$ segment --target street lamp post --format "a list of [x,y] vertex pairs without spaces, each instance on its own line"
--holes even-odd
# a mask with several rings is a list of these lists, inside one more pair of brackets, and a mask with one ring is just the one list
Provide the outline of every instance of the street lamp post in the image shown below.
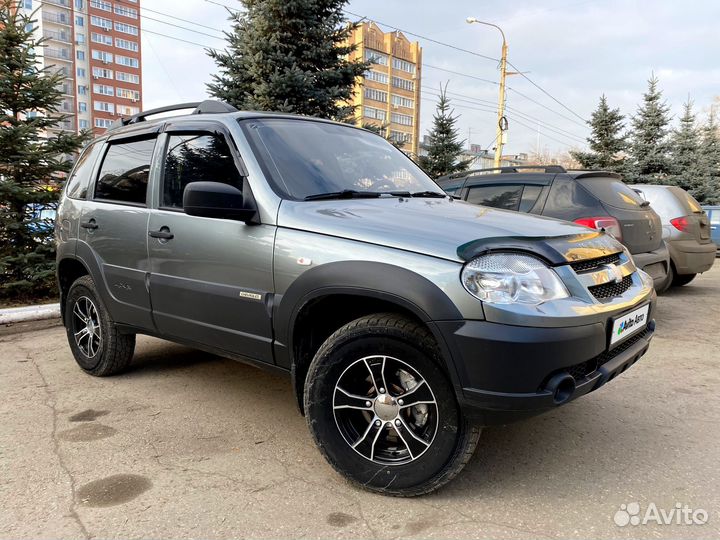
[[508,49],[507,44],[503,30],[497,25],[479,20],[474,17],[468,17],[465,21],[469,24],[475,23],[493,27],[497,29],[501,34],[502,38],[502,51],[500,65],[500,69],[501,73],[500,78],[496,133],[496,143],[494,163],[495,168],[501,166],[502,150],[504,142],[504,133],[507,128],[507,122],[505,116],[505,96],[507,68],[507,53]]

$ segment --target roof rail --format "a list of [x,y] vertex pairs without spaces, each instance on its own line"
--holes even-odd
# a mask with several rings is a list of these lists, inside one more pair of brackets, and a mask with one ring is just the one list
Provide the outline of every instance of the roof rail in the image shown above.
[[239,110],[228,103],[215,100],[205,100],[201,102],[191,102],[161,107],[141,112],[132,116],[120,118],[111,124],[108,131],[124,126],[141,122],[146,121],[147,117],[169,112],[189,109],[193,109],[192,114],[211,114],[232,112],[236,112]]
[[546,173],[563,173],[567,172],[565,168],[559,165],[518,165],[514,166],[508,166],[492,168],[475,169],[452,174],[447,176],[448,179],[462,178],[469,175],[482,172],[498,171],[501,173],[516,173],[521,172],[518,170],[527,169],[539,169]]

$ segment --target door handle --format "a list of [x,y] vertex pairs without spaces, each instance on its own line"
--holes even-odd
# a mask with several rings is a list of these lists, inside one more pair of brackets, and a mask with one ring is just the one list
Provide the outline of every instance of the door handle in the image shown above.
[[149,231],[149,236],[155,238],[163,240],[169,240],[174,238],[174,234],[173,234],[165,227],[164,227],[157,231]]
[[82,223],[81,221],[80,226],[83,228],[93,230],[97,229],[99,227],[96,223],[94,218]]

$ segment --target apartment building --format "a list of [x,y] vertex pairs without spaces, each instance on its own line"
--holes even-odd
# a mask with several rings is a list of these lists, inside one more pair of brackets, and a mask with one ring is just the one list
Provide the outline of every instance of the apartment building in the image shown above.
[[384,33],[374,22],[363,22],[356,26],[352,31],[349,41],[356,45],[356,50],[351,55],[353,59],[360,58],[372,62],[371,69],[358,81],[353,100],[357,125],[375,125],[385,127],[390,138],[402,144],[403,150],[414,155],[418,155],[419,143],[419,125],[421,81],[422,50],[418,42],[411,42],[400,32],[392,32]]
[[140,112],[142,105],[141,46],[140,32],[141,28],[139,0],[21,0],[19,7],[29,13],[35,12],[34,30],[46,39],[40,59],[45,66],[56,66],[65,77],[61,85],[63,100],[59,111],[71,116],[60,128],[75,131],[90,129],[97,135],[102,134],[117,118]]

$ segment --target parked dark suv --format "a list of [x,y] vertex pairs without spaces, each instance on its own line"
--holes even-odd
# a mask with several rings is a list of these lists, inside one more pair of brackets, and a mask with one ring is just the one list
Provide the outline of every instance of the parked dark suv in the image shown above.
[[478,440],[480,425],[511,421],[551,410],[604,385],[633,365],[646,352],[654,332],[655,293],[648,275],[636,267],[625,249],[612,236],[567,222],[470,205],[450,198],[406,156],[381,137],[350,125],[297,116],[239,111],[219,102],[202,102],[186,115],[149,120],[153,113],[178,111],[187,105],[148,111],[125,120],[87,146],[65,185],[56,223],[58,272],[63,318],[72,354],[83,371],[99,377],[118,373],[130,365],[137,333],[152,335],[290,374],[293,392],[317,445],[332,466],[361,487],[385,493],[411,496],[431,491],[453,478],[470,458]]
[[614,173],[598,171],[567,171],[561,166],[543,167],[507,167],[496,169],[473,170],[439,178],[437,182],[447,193],[471,203],[546,216],[574,222],[595,229],[602,229],[623,243],[629,250],[637,266],[650,274],[658,291],[663,289],[668,281],[669,258],[668,250],[663,240],[661,219],[636,192],[622,182],[621,176]]

